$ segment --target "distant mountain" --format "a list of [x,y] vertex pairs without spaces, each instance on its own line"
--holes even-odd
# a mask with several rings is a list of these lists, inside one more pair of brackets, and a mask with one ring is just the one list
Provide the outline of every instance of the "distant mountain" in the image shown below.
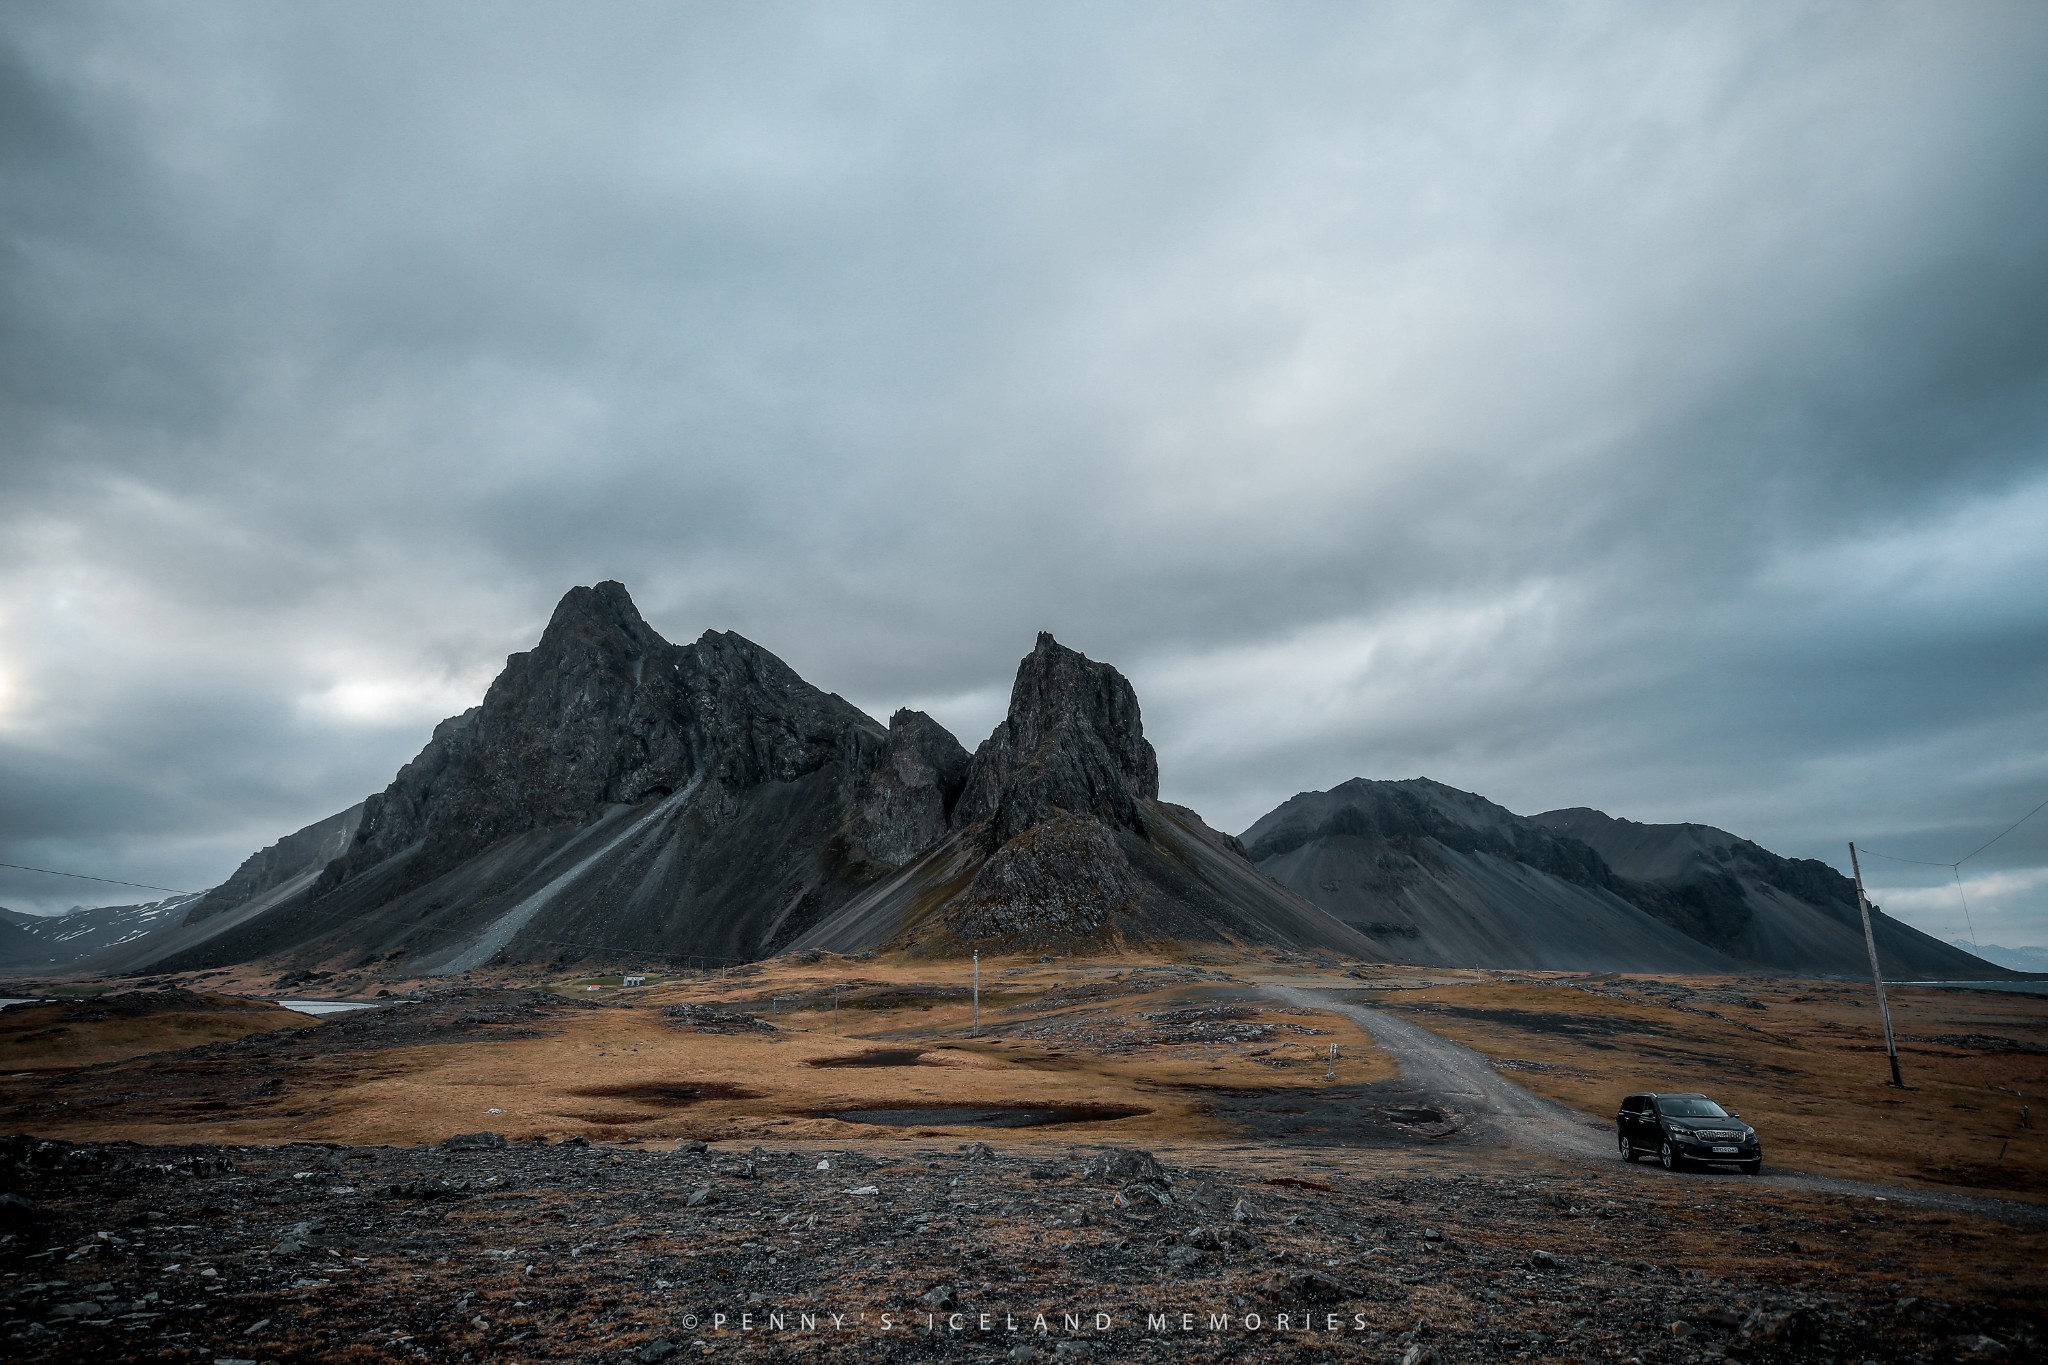
[[[1545,812],[1532,818],[1534,823],[1588,844],[1630,885],[1629,899],[1745,963],[1794,972],[1839,975],[1868,974],[1869,964],[1853,882],[1825,863],[1808,859],[1787,859],[1726,831],[1699,824],[1644,824],[1581,808]],[[1873,908],[1872,922],[1881,964],[1887,976],[2000,975],[1982,961]]]
[[0,969],[10,968],[20,961],[32,959],[36,954],[39,941],[34,932],[34,923],[46,917],[27,914],[0,907]]
[[153,902],[99,907],[76,907],[60,915],[42,916],[0,909],[0,970],[33,973],[70,970],[82,961],[147,939],[179,923],[181,912],[198,898],[191,895],[180,895]]
[[[1702,825],[1644,826],[1588,810],[1562,810],[1526,818],[1470,793],[1420,777],[1404,781],[1353,780],[1327,792],[1299,794],[1253,825],[1241,838],[1260,869],[1412,962],[1440,965],[1680,972],[1762,970],[1835,975],[1868,971],[1851,883],[1823,863],[1780,858],[1752,843]],[[1997,971],[1879,912],[1873,920],[1887,974],[1983,975]]]
[[1580,841],[1562,838],[1478,796],[1421,778],[1390,783],[1357,778],[1327,792],[1302,793],[1257,822],[1240,837],[1258,868],[1408,962],[1438,965],[1567,970],[1733,971],[1736,961],[1634,904],[1597,854]]
[[1158,760],[1144,733],[1136,693],[1121,674],[1042,635],[1017,670],[1007,717],[975,752],[945,837],[894,876],[857,897],[790,945],[846,951],[889,946],[944,953],[974,946],[1009,949],[1096,948],[1171,942],[1211,942],[1315,950],[1374,961],[1387,957],[1372,942],[1258,873],[1236,841],[1207,827],[1193,811],[1158,800]]
[[1982,944],[1973,946],[1962,940],[1954,940],[1953,946],[1984,960],[2012,970],[2032,974],[2048,974],[2048,948],[2033,946],[2009,947],[1993,944]]
[[288,835],[245,860],[226,882],[206,892],[158,903],[170,912],[156,915],[140,931],[85,945],[69,960],[58,965],[84,974],[107,975],[142,970],[152,963],[180,954],[188,955],[271,910],[310,887],[326,867],[348,847],[360,823],[365,805],[359,804]]

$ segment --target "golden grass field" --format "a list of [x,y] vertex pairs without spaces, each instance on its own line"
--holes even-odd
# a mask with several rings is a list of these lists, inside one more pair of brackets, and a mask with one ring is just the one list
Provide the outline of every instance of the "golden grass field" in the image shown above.
[[[2048,1091],[2048,998],[2015,994],[1898,989],[1893,1001],[1908,1089],[1890,1089],[1868,988],[1848,983],[1719,978],[1565,976],[1369,967],[1346,973],[1256,958],[1191,964],[1138,955],[1106,962],[983,960],[982,1034],[974,1035],[965,964],[915,960],[774,962],[705,977],[595,992],[549,982],[569,1006],[525,1027],[481,1027],[455,1040],[359,1049],[334,1030],[311,1034],[259,1091],[242,1082],[232,1053],[205,1060],[149,1054],[317,1022],[261,1003],[220,1001],[205,1011],[53,1024],[46,1006],[0,1013],[0,1127],[77,1140],[417,1143],[486,1128],[519,1139],[891,1142],[975,1136],[1016,1143],[1118,1141],[1189,1148],[1257,1143],[1259,1137],[1210,1103],[1217,1093],[1285,1098],[1391,1079],[1392,1063],[1342,1014],[1294,1010],[1256,997],[1261,981],[1342,991],[1354,1002],[1396,1011],[1485,1054],[1526,1087],[1604,1119],[1631,1089],[1710,1092],[1760,1127],[1770,1168],[2048,1199],[2047,1113],[2022,1126],[2019,1107]],[[939,1123],[889,1128],[830,1116],[874,1106],[1119,1106],[1134,1112],[1113,1121],[990,1130]],[[718,1032],[682,1026],[662,1010],[690,1003],[751,1011],[775,1030]],[[879,1050],[909,1054],[888,1065],[844,1065]]]
[[62,1071],[154,1053],[237,1039],[257,1032],[309,1026],[317,1020],[261,1001],[215,994],[199,995],[190,1008],[151,1011],[145,1016],[126,1016],[95,998],[77,1002],[13,1006],[0,1012],[0,1074]]
[[[1743,1114],[1764,1135],[1769,1165],[1851,1178],[1932,1184],[2048,1200],[2048,1112],[2048,998],[2017,993],[1894,987],[1889,992],[1906,1089],[1892,1088],[1872,988],[1843,982],[1710,978],[1579,978],[1555,983],[1465,978],[1454,986],[1364,992],[1372,1005],[1393,1009],[1502,1063],[1528,1088],[1596,1116],[1611,1117],[1621,1097],[1633,1090],[1701,1091]],[[1523,1060],[1542,1068],[1512,1068]]]

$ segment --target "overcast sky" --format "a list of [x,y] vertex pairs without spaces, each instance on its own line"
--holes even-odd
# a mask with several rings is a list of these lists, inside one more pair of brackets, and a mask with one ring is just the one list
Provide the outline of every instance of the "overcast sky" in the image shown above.
[[[0,860],[191,888],[217,883],[251,850],[382,787],[442,717],[470,706],[571,585],[617,577],[670,639],[734,628],[878,716],[919,705],[974,745],[999,717],[1014,666],[1041,627],[1133,677],[1169,796],[1235,832],[1290,795],[1355,777],[1432,776],[1527,813],[1580,804],[1643,820],[1698,820],[1845,867],[1847,842],[1946,863],[2048,796],[2048,15],[2040,4],[1021,4],[178,4],[5,4],[0,26]],[[2048,812],[1963,868],[1980,939],[2048,944]],[[1945,869],[1869,867],[1887,906],[1946,939],[1965,930]],[[29,910],[135,898],[117,889],[0,871],[0,903]]]

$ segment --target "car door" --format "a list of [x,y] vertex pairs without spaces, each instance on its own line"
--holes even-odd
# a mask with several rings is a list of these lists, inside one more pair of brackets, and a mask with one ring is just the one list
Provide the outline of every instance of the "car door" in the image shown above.
[[1646,1096],[1634,1095],[1624,1101],[1621,1118],[1622,1128],[1631,1143],[1639,1147],[1645,1145],[1643,1118],[1648,1102]]

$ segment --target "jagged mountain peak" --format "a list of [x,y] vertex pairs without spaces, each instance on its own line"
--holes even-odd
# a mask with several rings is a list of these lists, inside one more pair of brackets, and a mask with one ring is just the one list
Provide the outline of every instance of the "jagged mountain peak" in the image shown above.
[[1049,632],[1040,632],[1031,652],[1019,663],[1006,717],[976,752],[953,822],[957,828],[986,823],[996,844],[1063,815],[1095,817],[1121,829],[1140,827],[1139,802],[1158,798],[1157,754],[1145,738],[1135,689],[1118,670],[1059,644]]
[[590,586],[572,587],[559,601],[533,653],[549,659],[577,647],[610,647],[631,655],[666,652],[671,646],[646,623],[624,585],[609,579]]

